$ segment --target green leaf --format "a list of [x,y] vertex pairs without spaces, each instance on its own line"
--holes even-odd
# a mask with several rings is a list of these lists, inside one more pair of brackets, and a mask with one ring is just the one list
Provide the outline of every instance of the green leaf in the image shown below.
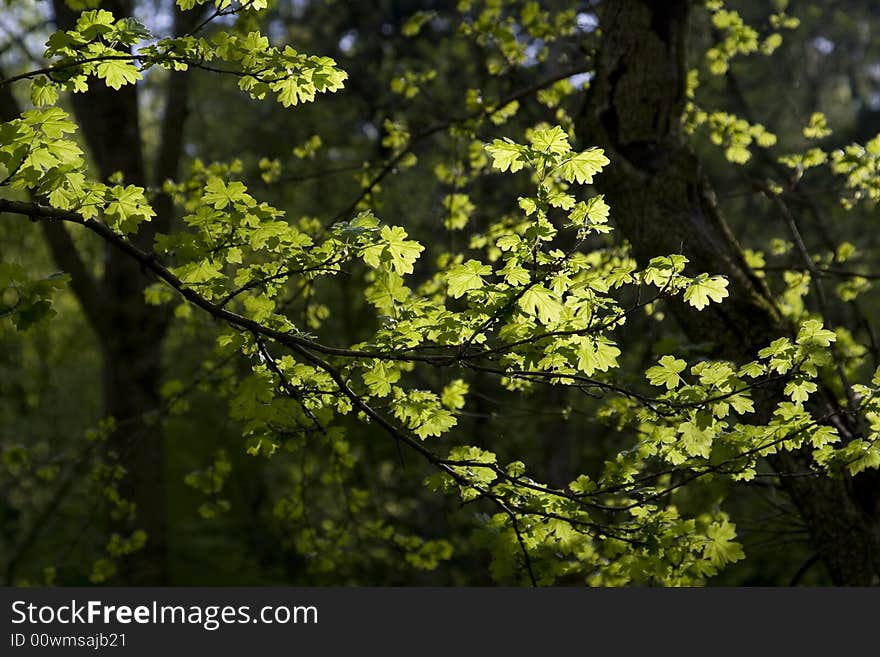
[[579,202],[569,214],[569,218],[573,225],[580,226],[593,224],[602,225],[607,223],[609,216],[610,210],[609,206],[605,203],[603,195],[598,195],[589,199],[587,202]]
[[223,209],[232,204],[239,202],[247,202],[250,198],[246,193],[247,188],[243,183],[236,181],[231,182],[227,185],[223,180],[218,177],[211,177],[206,184],[203,201],[208,204],[212,204],[215,209]]
[[111,12],[101,9],[82,12],[77,19],[76,24],[76,31],[86,40],[91,41],[102,35],[112,32],[115,21],[114,15]]
[[79,163],[82,152],[78,145],[73,141],[65,139],[60,139],[46,144],[47,151],[53,155],[57,159],[60,164],[75,164]]
[[686,367],[687,363],[670,355],[665,355],[659,359],[659,364],[650,368],[646,372],[646,376],[651,384],[659,387],[664,386],[670,391],[675,389],[682,381],[680,374]]
[[499,273],[503,276],[506,283],[514,286],[521,287],[529,284],[531,278],[529,272],[524,268],[513,263],[515,262],[512,258]]
[[492,274],[492,267],[489,265],[484,265],[482,262],[472,259],[463,264],[456,266],[446,273],[446,278],[448,289],[448,293],[455,298],[459,298],[468,291],[482,288],[485,284],[482,276]]
[[722,276],[716,276],[708,277],[704,274],[694,279],[686,289],[684,295],[684,300],[698,310],[701,310],[709,304],[710,300],[716,302],[721,302],[728,294],[727,288],[728,284],[727,280]]
[[380,268],[383,263],[390,263],[395,271],[400,275],[413,273],[413,265],[425,248],[415,240],[407,240],[407,232],[402,228],[397,226],[391,227],[383,226],[380,232],[378,243],[365,248],[362,253],[362,257],[365,263],[374,268]]
[[46,136],[54,138],[60,138],[66,133],[72,133],[76,130],[76,126],[70,119],[69,114],[62,109],[57,107],[50,107],[44,110],[31,110],[27,111],[22,114],[22,119],[25,124],[33,126],[35,128],[39,127]]
[[542,322],[546,324],[552,323],[558,321],[561,315],[563,306],[553,293],[542,285],[538,284],[531,287],[523,294],[518,303],[521,308],[528,314],[535,316]]
[[438,13],[434,11],[417,11],[406,19],[401,30],[403,35],[410,38],[418,35],[424,25],[433,19]]
[[509,251],[515,249],[522,244],[522,240],[517,234],[505,234],[496,240],[496,246],[502,251]]
[[366,299],[382,312],[389,316],[394,314],[395,306],[408,298],[411,290],[404,285],[402,277],[393,271],[388,271],[377,274],[377,281],[366,290]]
[[154,210],[148,205],[144,196],[144,189],[136,186],[121,187],[117,185],[110,189],[108,195],[110,201],[105,211],[105,217],[108,224],[115,230],[125,233],[134,232],[142,221],[149,221],[155,214]]
[[469,386],[463,379],[456,379],[449,383],[443,390],[441,396],[441,403],[447,408],[451,410],[458,410],[464,407],[466,400],[466,396],[469,391]]
[[801,325],[796,339],[796,343],[802,346],[820,347],[825,348],[830,347],[831,343],[836,341],[836,334],[832,331],[825,329],[820,321],[816,320],[807,320]]
[[595,482],[591,480],[589,476],[583,474],[569,484],[569,490],[570,490],[577,495],[585,495],[594,491],[597,487]]
[[142,79],[141,73],[137,69],[131,62],[122,60],[103,61],[97,65],[96,72],[98,77],[105,80],[105,83],[116,91],[126,84],[132,84],[138,80]]
[[487,146],[487,150],[493,159],[493,166],[497,169],[503,172],[508,170],[512,173],[520,171],[527,162],[523,155],[525,148],[507,139],[503,140],[495,139],[490,146]]
[[742,366],[738,372],[738,376],[746,376],[752,378],[757,378],[765,374],[765,369],[763,365],[755,360]]
[[397,396],[393,403],[393,414],[419,437],[424,439],[430,436],[440,436],[458,423],[450,411],[442,407],[436,394],[428,391],[415,390],[404,393],[397,391]]
[[809,438],[810,442],[814,448],[819,449],[827,445],[839,442],[840,438],[836,428],[826,425],[820,425],[811,431]]
[[271,316],[275,309],[275,302],[270,298],[264,295],[258,295],[256,296],[249,296],[245,297],[243,304],[246,310],[246,316],[258,322],[265,322]]
[[187,264],[177,270],[177,273],[182,282],[189,284],[199,284],[208,283],[215,279],[224,278],[220,270],[220,264],[211,262],[206,260],[196,262]]
[[617,366],[617,359],[621,353],[619,348],[603,336],[596,338],[589,336],[584,336],[579,339],[578,360],[577,366],[585,375],[590,376],[597,371],[606,371]]
[[643,273],[645,282],[652,284],[659,288],[665,288],[672,278],[682,272],[688,260],[685,256],[678,254],[670,254],[672,255],[652,258]]
[[738,393],[726,398],[726,402],[739,414],[754,413],[754,405],[753,400],[744,393]]
[[564,210],[570,210],[575,204],[575,199],[572,195],[559,191],[554,191],[547,194],[547,201],[551,206],[560,208]]
[[456,193],[448,195],[443,199],[443,206],[447,211],[446,217],[444,221],[445,226],[451,230],[459,230],[465,228],[475,208],[468,195]]
[[560,166],[560,172],[563,178],[569,182],[577,182],[583,184],[591,184],[593,180],[593,176],[601,171],[603,167],[609,164],[610,160],[604,155],[604,150],[597,148],[590,148],[564,161]]
[[689,421],[679,425],[678,430],[681,435],[682,439],[681,443],[685,453],[691,456],[700,456],[706,458],[710,456],[713,434],[711,431],[702,429],[693,422]]
[[35,106],[40,107],[49,105],[53,105],[57,102],[58,96],[58,86],[50,82],[48,78],[40,77],[32,81],[31,90],[31,101]]
[[370,369],[364,372],[363,377],[365,383],[372,394],[378,397],[383,397],[387,396],[391,393],[393,384],[399,381],[401,375],[400,370],[392,365],[379,360],[374,360]]
[[734,370],[729,364],[722,362],[711,362],[703,361],[692,368],[692,374],[698,376],[701,384],[707,386],[721,386],[727,384],[729,380],[734,374]]
[[[537,209],[537,205],[535,199],[527,197],[520,197],[518,200],[518,204],[519,206],[527,216],[531,216]],[[499,242],[499,248],[501,248],[500,245],[500,239]]]
[[530,136],[530,140],[534,148],[542,153],[557,154],[564,154],[571,151],[567,134],[559,125],[546,129],[540,129],[532,131]]
[[806,402],[810,394],[817,390],[817,386],[814,382],[807,380],[795,380],[787,383],[784,389],[784,394],[788,395],[794,402],[799,403]]
[[743,559],[745,555],[740,545],[732,541],[736,536],[735,527],[727,521],[722,521],[709,526],[707,530],[707,542],[704,548],[704,554],[714,566],[719,567]]

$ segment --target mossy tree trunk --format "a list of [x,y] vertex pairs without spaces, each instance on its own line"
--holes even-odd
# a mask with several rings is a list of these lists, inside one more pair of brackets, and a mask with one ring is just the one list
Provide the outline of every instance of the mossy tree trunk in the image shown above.
[[[686,49],[691,2],[687,0],[615,0],[603,4],[601,25],[604,34],[583,111],[578,118],[578,134],[584,145],[602,145],[613,164],[596,180],[601,192],[606,194],[616,226],[631,243],[635,257],[643,265],[656,256],[680,253],[689,258],[689,271],[727,275],[731,297],[698,313],[679,303],[673,312],[690,340],[717,345],[716,356],[742,362],[753,358],[757,350],[792,329],[777,311],[761,280],[748,268],[740,248],[719,211],[711,187],[683,131],[681,120],[686,101]],[[876,471],[851,478],[789,476],[809,468],[807,455],[790,454],[769,459],[809,531],[812,544],[836,585],[880,584],[880,483]],[[758,418],[767,419],[782,390],[765,390],[758,401]]]

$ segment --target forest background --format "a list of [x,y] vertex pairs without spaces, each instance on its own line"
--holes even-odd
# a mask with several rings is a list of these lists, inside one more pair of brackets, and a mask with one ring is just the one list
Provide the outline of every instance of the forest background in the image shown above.
[[0,19],[0,427],[0,578],[5,584],[340,585],[761,585],[880,584],[880,454],[877,238],[871,228],[880,191],[880,60],[876,4],[865,1],[376,1],[4,0]]

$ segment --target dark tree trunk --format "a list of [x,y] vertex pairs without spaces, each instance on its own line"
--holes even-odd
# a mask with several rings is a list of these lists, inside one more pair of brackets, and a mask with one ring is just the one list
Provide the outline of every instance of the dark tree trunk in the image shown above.
[[[120,485],[120,494],[136,506],[133,522],[120,525],[119,530],[143,529],[149,538],[144,547],[124,560],[120,574],[123,582],[132,585],[162,585],[168,582],[166,490],[165,485],[163,435],[161,423],[156,414],[161,402],[159,392],[161,373],[160,348],[164,332],[161,327],[142,324],[138,330],[123,339],[110,339],[102,348],[104,400],[104,413],[117,420],[119,427],[111,436],[108,445],[127,472]],[[114,309],[129,314],[115,325],[121,328],[132,328],[132,319],[138,317],[148,321],[147,311],[136,304],[116,303]]]
[[[717,345],[717,356],[742,361],[753,358],[757,350],[790,331],[761,282],[747,267],[742,252],[717,208],[712,190],[682,130],[681,118],[685,103],[686,62],[685,58],[690,2],[686,0],[613,0],[604,3],[602,15],[603,42],[597,55],[596,70],[577,129],[584,146],[597,145],[604,147],[612,163],[596,182],[612,207],[612,217],[621,233],[631,242],[636,259],[643,264],[655,256],[681,253],[689,259],[689,271],[727,275],[731,297],[698,313],[678,303],[673,312],[690,339]],[[877,502],[880,497],[876,472],[853,478],[785,477],[806,468],[806,457],[795,453],[771,458],[771,462],[807,527],[814,548],[837,585],[880,584],[880,521]],[[777,389],[758,401],[758,418],[769,416]]]
[[[120,495],[135,504],[135,520],[117,525],[119,532],[138,528],[147,532],[147,545],[124,560],[121,573],[122,582],[135,585],[160,585],[168,582],[166,495],[163,432],[156,412],[160,409],[161,347],[169,323],[166,311],[145,304],[144,292],[150,281],[140,267],[124,254],[108,246],[104,250],[104,274],[100,281],[93,281],[91,292],[78,282],[86,277],[87,267],[73,272],[74,288],[101,343],[105,414],[116,419],[118,427],[108,441],[108,450],[114,453],[127,473],[120,485]],[[125,183],[147,187],[149,181],[141,138],[137,86],[130,85],[115,91],[95,80],[87,93],[71,95],[73,109],[99,173],[104,180],[120,171]],[[180,157],[188,91],[187,77],[172,72],[167,89],[165,110],[153,182],[158,183],[176,175]],[[157,216],[132,239],[143,249],[150,251],[155,234],[169,229],[174,211],[169,197],[159,193],[153,201]],[[70,255],[73,242],[61,243],[66,234],[47,237],[57,260],[67,251],[67,262],[59,262],[66,270],[76,269],[75,255]],[[68,8],[63,0],[54,0],[57,27],[70,29],[78,14]],[[175,31],[181,35],[199,19],[198,11],[183,13],[175,7]],[[108,0],[101,4],[118,18],[131,15],[130,0]]]
[[[162,424],[155,422],[155,411],[159,408],[160,350],[168,321],[162,311],[144,304],[144,290],[149,281],[137,265],[118,252],[107,248],[104,253],[105,274],[99,279],[93,276],[88,265],[81,258],[67,229],[59,223],[43,222],[41,226],[52,256],[58,266],[71,275],[71,286],[101,347],[103,400],[103,415],[114,418],[120,426],[108,440],[108,451],[116,455],[127,473],[120,486],[120,494],[136,505],[136,517],[132,523],[116,523],[114,531],[126,532],[138,527],[148,534],[146,547],[123,560],[120,581],[129,584],[159,585],[167,582],[166,520]],[[104,177],[115,171],[122,171],[130,182],[140,182],[143,177],[138,133],[129,129],[115,138],[93,118],[103,116],[110,125],[119,125],[121,118],[128,117],[136,130],[139,122],[130,116],[137,108],[136,99],[131,92],[124,94],[114,112],[115,97],[96,86],[95,90],[76,96],[75,109],[78,117],[89,117],[82,124],[84,134]],[[9,121],[20,115],[20,109],[7,86],[0,94],[0,120]],[[58,16],[59,25],[71,17],[63,14]]]

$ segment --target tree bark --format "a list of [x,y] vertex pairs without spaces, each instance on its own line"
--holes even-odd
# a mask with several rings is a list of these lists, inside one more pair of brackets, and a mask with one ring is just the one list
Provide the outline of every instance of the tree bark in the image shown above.
[[[745,362],[773,339],[791,332],[761,281],[748,268],[740,248],[719,211],[711,186],[685,136],[680,120],[686,103],[686,48],[690,0],[614,0],[603,3],[601,21],[603,37],[595,66],[595,73],[576,127],[584,145],[603,146],[612,163],[596,182],[608,200],[616,226],[631,243],[636,260],[645,265],[652,257],[680,252],[690,260],[689,271],[723,274],[729,279],[729,298],[698,313],[680,303],[674,304],[673,313],[690,339],[717,345],[717,356]],[[855,477],[790,477],[807,468],[808,456],[787,453],[769,459],[810,532],[811,542],[836,585],[880,585],[880,487],[876,471]],[[773,390],[758,400],[757,418],[768,417],[782,390]]]
[[[101,343],[103,382],[103,413],[116,419],[118,427],[108,439],[108,451],[113,452],[127,472],[120,484],[120,495],[135,504],[135,520],[117,524],[116,531],[145,530],[148,539],[144,548],[123,559],[120,580],[129,585],[161,585],[168,582],[166,493],[163,432],[155,414],[161,403],[161,347],[169,323],[166,311],[145,304],[144,291],[151,282],[136,262],[108,246],[104,252],[104,272],[97,284],[101,291],[96,299],[87,299],[79,292],[76,279],[73,286]],[[86,93],[70,96],[76,118],[102,180],[118,172],[123,175],[124,183],[147,187],[148,180],[141,134],[137,85],[127,85],[116,91],[95,80]],[[156,173],[168,177],[176,175],[186,102],[186,88],[175,75],[168,100],[173,101],[162,132],[163,141]],[[174,211],[169,200],[162,195],[156,204],[157,217],[132,239],[143,249],[150,251],[156,231],[169,229]],[[57,27],[68,30],[79,15],[60,0],[53,0]],[[101,5],[119,18],[132,15],[132,6],[128,0],[108,0]],[[83,277],[83,272],[70,271],[77,280]],[[59,249],[52,248],[57,260]]]

